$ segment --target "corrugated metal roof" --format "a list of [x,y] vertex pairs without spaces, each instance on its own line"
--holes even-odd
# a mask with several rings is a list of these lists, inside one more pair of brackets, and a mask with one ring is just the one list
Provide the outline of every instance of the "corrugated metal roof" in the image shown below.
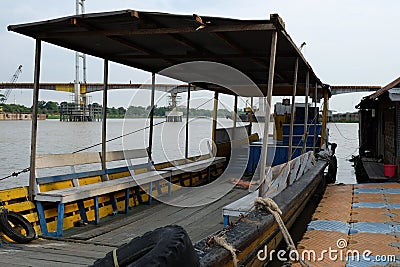
[[377,91],[373,94],[370,95],[369,98],[370,99],[372,100],[375,99],[381,95],[385,92],[395,87],[400,84],[400,77],[398,77],[398,78],[391,82],[387,85],[381,89]]
[[[278,14],[271,15],[269,20],[242,20],[216,17],[202,16],[204,26],[198,22],[195,15],[181,15],[130,10],[70,16],[46,21],[8,26],[9,30],[56,45],[147,71],[157,73],[164,69],[180,63],[199,61],[210,61],[225,64],[234,68],[247,75],[266,94],[268,81],[269,61],[271,47],[272,31],[278,31],[277,54],[275,69],[274,95],[291,95],[294,72],[295,59],[299,57],[298,88],[298,95],[304,95],[305,89],[306,73],[310,72],[310,83],[313,87],[316,84],[329,90],[318,78],[284,28],[284,24]],[[223,88],[214,85],[198,83],[198,85],[207,89],[229,93]],[[175,78],[185,81],[178,74]],[[323,96],[321,91],[319,97]]]
[[[398,77],[398,78],[388,84],[375,92],[372,94],[363,98],[360,102],[360,103],[355,106],[355,108],[359,109],[360,108],[371,108],[371,105],[373,105],[373,101],[386,92],[395,87],[400,86],[400,77]],[[390,99],[393,101],[397,101],[396,99],[399,97],[393,97],[395,96],[390,97],[389,95],[389,99]]]

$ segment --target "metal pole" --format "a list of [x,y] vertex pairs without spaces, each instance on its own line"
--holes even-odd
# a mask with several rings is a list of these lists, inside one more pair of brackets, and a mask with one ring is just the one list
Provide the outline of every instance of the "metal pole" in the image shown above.
[[186,160],[188,158],[189,142],[189,123],[190,101],[190,84],[188,84],[187,94],[188,92],[187,101],[186,116],[186,120],[185,131],[186,129],[185,138],[185,156]]
[[265,189],[265,182],[267,173],[266,172],[267,167],[266,165],[268,146],[268,135],[270,120],[270,113],[271,109],[272,95],[274,80],[274,73],[276,56],[277,40],[277,33],[276,31],[272,33],[271,50],[270,56],[269,73],[268,79],[267,98],[267,105],[265,108],[265,122],[263,140],[262,154],[260,159],[261,163],[260,174],[260,178],[259,197],[263,197]]
[[313,153],[315,154],[316,145],[317,137],[317,133],[316,135],[317,129],[317,124],[319,112],[318,114],[317,109],[318,94],[317,96],[318,90],[318,83],[316,82],[315,86],[314,107],[314,132],[313,149]]
[[37,123],[38,107],[39,89],[40,71],[41,49],[41,40],[37,39],[36,40],[35,60],[34,79],[33,104],[32,117],[31,142],[31,147],[30,168],[29,191],[29,200],[33,201],[36,193],[36,173],[35,169],[36,165],[36,155],[37,133]]
[[294,79],[293,86],[291,111],[290,131],[289,141],[288,152],[288,160],[289,162],[292,158],[292,156],[293,150],[292,152],[293,136],[294,129],[295,113],[295,102],[297,89],[298,69],[298,64],[299,60],[300,59],[296,58],[295,65]]
[[[76,105],[79,105],[79,96],[80,92],[79,83],[80,79],[79,78],[79,52],[75,52],[75,73],[74,92],[74,100]],[[80,4],[80,0],[76,0],[76,15],[78,15],[80,14],[80,10],[79,8]],[[79,107],[78,108],[79,110]]]
[[325,142],[326,137],[326,133],[328,110],[328,92],[326,89],[324,92],[324,100],[322,124],[321,141],[321,148]]
[[80,1],[78,0],[76,0],[76,15],[80,14],[79,13],[79,9]]
[[308,104],[309,86],[309,72],[307,72],[306,77],[306,83],[305,102],[305,109],[304,128],[304,133],[303,138],[304,136],[303,144],[302,153],[305,153],[306,151],[308,136]]
[[[215,144],[216,144],[216,132],[217,124],[218,106],[218,100],[219,94],[220,93],[216,92],[214,94],[214,100],[213,113],[212,130],[212,138],[213,144]],[[213,145],[212,148],[213,155],[216,155],[216,153],[214,145]]]
[[252,130],[253,116],[253,97],[251,97],[250,104],[250,110],[249,125],[249,131],[250,135],[252,134]]
[[[108,92],[108,59],[104,59],[104,83],[103,96],[102,117],[102,169],[105,170],[106,168],[106,164],[107,160],[106,155],[107,150],[106,147],[106,138],[107,132],[106,134],[107,126],[107,112]],[[107,175],[104,175],[102,179],[106,180],[108,179]]]
[[155,73],[152,73],[152,88],[151,92],[150,117],[150,121],[149,140],[149,157],[152,161],[152,155],[153,137],[154,118],[154,114],[155,90]]
[[80,90],[79,79],[80,81],[79,74],[79,52],[75,52],[75,59],[76,63],[75,68],[75,74],[74,91],[74,100],[76,105],[79,105]]
[[[237,121],[237,117],[238,101],[238,97],[236,94],[234,97],[234,111],[233,124],[232,141],[236,139],[236,135]],[[233,145],[232,143],[231,145]]]

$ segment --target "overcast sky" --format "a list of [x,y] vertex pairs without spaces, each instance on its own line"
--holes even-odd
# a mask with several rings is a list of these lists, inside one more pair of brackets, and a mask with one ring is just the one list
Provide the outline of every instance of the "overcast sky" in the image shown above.
[[[400,54],[398,50],[400,26],[398,15],[400,1],[394,0],[379,1],[365,0],[316,0],[298,1],[278,0],[274,1],[236,0],[201,1],[163,0],[142,1],[132,0],[86,0],[86,13],[93,12],[130,9],[186,14],[193,14],[229,17],[247,19],[268,19],[270,13],[278,13],[286,23],[286,29],[296,44],[307,43],[303,51],[306,58],[322,81],[332,85],[385,85],[399,76]],[[52,1],[48,0],[1,0],[0,7],[0,82],[8,82],[19,64],[23,64],[23,72],[20,77],[19,82],[33,82],[34,41],[30,38],[7,31],[7,25],[43,20],[75,14],[75,0]],[[74,52],[46,44],[42,47],[42,63],[41,82],[72,82],[74,78]],[[110,67],[110,82],[123,82],[142,83],[149,82],[149,74],[113,63]],[[355,106],[366,93],[335,96],[330,100],[330,108],[339,112],[353,111]],[[96,58],[88,57],[88,82],[102,82],[102,61]],[[127,106],[131,93],[119,91],[110,93],[109,106]],[[31,92],[18,90],[13,92],[8,103],[15,102],[31,106]],[[71,94],[41,91],[40,99],[57,101],[71,100]],[[93,101],[102,101],[99,93],[93,95]],[[144,105],[142,95],[134,105]],[[166,100],[161,100],[160,105],[166,104]]]

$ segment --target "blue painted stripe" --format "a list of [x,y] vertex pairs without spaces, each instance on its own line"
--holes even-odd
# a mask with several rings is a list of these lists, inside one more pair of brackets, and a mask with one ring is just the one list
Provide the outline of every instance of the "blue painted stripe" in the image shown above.
[[118,167],[110,169],[103,170],[99,170],[82,172],[59,175],[58,175],[43,177],[38,177],[37,179],[37,183],[40,184],[46,184],[56,182],[67,181],[69,180],[82,178],[100,176],[106,174],[112,174],[124,172],[129,171],[129,167],[123,166],[125,167]]
[[350,226],[348,223],[340,221],[328,220],[316,220],[310,222],[307,228],[307,230],[317,230],[330,231],[334,231],[341,232],[346,234],[349,232]]
[[355,189],[354,190],[354,194],[366,193],[369,194],[381,194],[383,193],[383,189],[379,188],[357,188]]
[[398,259],[393,260],[388,258],[389,257],[382,257],[378,259],[376,256],[373,256],[369,255],[369,256],[360,254],[362,255],[356,256],[352,256],[347,258],[346,267],[361,267],[382,266],[386,266],[391,263],[400,263],[400,260]]
[[110,169],[106,169],[106,174],[113,174],[123,172],[129,171],[129,168],[125,166],[123,167],[118,167]]
[[358,222],[356,223],[352,223],[350,226],[350,234],[354,234],[362,232],[367,233],[376,233],[387,234],[394,233],[396,230],[394,226],[389,224],[384,223],[372,222]]
[[400,209],[400,204],[398,203],[388,203],[387,205],[389,209]]
[[395,209],[400,209],[400,203],[395,203],[377,202],[357,202],[359,203],[354,203],[352,204],[352,208],[378,208]]
[[56,182],[67,181],[69,180],[82,178],[87,177],[92,177],[102,175],[106,173],[102,170],[100,170],[95,171],[90,171],[77,173],[73,173],[60,175],[50,176],[44,177],[40,177],[36,179],[38,184],[46,184]]
[[354,208],[388,208],[388,207],[387,203],[383,202],[359,202],[357,203],[353,203],[352,206]]
[[400,194],[400,189],[396,189],[388,188],[387,189],[383,189],[383,193],[386,194]]

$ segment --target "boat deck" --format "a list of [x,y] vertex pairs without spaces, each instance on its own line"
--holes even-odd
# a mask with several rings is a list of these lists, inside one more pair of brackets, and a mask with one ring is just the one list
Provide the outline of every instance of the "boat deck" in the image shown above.
[[[372,183],[371,184],[349,185],[329,185],[308,226],[307,231],[297,246],[300,257],[303,253],[312,266],[344,266],[349,267],[384,266],[395,261],[400,264],[400,183]],[[316,255],[315,260],[307,255],[309,251],[314,251]],[[297,262],[294,266],[301,266]],[[323,250],[329,251],[322,254]],[[333,253],[329,256],[330,249]]]
[[143,205],[132,208],[127,216],[123,214],[103,219],[100,224],[96,226],[90,225],[75,228],[65,232],[65,239],[39,239],[25,245],[4,244],[0,249],[0,266],[77,266],[82,265],[86,266],[91,264],[97,259],[102,258],[116,247],[122,244],[129,242],[132,238],[143,235],[145,232],[150,231],[162,226],[174,224],[184,227],[188,233],[193,243],[223,228],[222,207],[248,194],[248,190],[238,189],[234,189],[219,200],[208,205],[199,207],[189,208],[184,208],[169,206],[165,204],[154,201],[151,206]]

